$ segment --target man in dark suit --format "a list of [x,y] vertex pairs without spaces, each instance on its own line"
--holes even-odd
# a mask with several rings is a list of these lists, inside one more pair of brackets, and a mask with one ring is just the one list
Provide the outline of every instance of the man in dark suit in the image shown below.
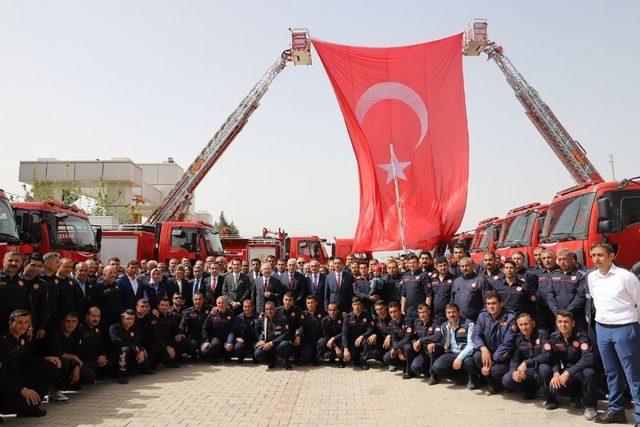
[[146,298],[150,300],[156,298],[155,292],[138,279],[139,267],[138,262],[134,260],[128,262],[125,272],[126,274],[119,277],[116,282],[120,291],[120,298],[123,311],[128,309],[135,310],[138,299]]
[[211,306],[215,305],[217,298],[222,295],[222,292],[224,280],[224,276],[219,273],[219,266],[215,263],[211,263],[209,270],[209,276],[205,282],[205,289],[204,289],[206,304]]
[[339,309],[342,314],[348,314],[351,310],[351,302],[354,295],[353,286],[354,278],[350,271],[344,268],[344,261],[340,258],[334,258],[334,271],[327,276],[325,283],[325,307],[331,302],[334,302],[338,304]]
[[307,285],[305,276],[296,270],[298,269],[297,263],[295,258],[292,258],[287,261],[287,271],[279,275],[280,281],[285,288],[293,294],[295,305],[302,310],[306,309],[306,304],[305,300],[307,292]]
[[260,259],[258,258],[253,258],[251,261],[251,268],[249,272],[249,274],[253,281],[256,282],[257,280],[261,275],[261,271],[262,263]]
[[315,296],[318,304],[317,309],[322,312],[326,312],[325,303],[325,289],[326,275],[321,273],[320,272],[320,263],[316,260],[311,260],[309,264],[312,273],[306,278],[307,286],[306,294]]
[[251,299],[252,287],[251,279],[246,274],[242,273],[242,265],[240,259],[234,259],[232,262],[232,272],[226,275],[224,279],[222,292],[223,296],[227,297],[230,307],[238,315],[242,310],[242,302],[246,299]]
[[197,263],[193,268],[193,275],[194,277],[187,282],[187,291],[189,294],[191,302],[193,300],[193,296],[197,293],[205,293],[205,289],[209,286],[209,280],[203,277],[203,267]]
[[278,307],[281,303],[283,294],[285,292],[281,283],[277,278],[271,276],[272,269],[270,263],[263,263],[261,271],[261,276],[253,282],[252,299],[256,305],[256,313],[261,314],[264,310],[265,303],[269,301],[274,302]]

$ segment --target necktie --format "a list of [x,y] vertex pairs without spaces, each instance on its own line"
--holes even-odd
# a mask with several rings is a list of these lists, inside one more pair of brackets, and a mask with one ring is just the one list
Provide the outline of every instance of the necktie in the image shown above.
[[234,272],[233,279],[234,277],[234,285],[237,286],[237,276]]
[[317,290],[317,284],[318,286],[317,276],[315,273],[313,276],[313,282],[314,288],[313,286],[314,292],[314,294]]
[[193,292],[194,295],[198,292],[199,288],[199,279],[196,279],[194,283],[194,287]]
[[293,287],[293,275],[291,274],[289,274],[289,279],[290,289],[294,288]]
[[269,289],[268,288],[268,280],[266,277],[263,282],[263,290]]
[[341,273],[336,273],[337,287],[338,290],[340,290],[341,284]]
[[217,284],[217,276],[215,277],[212,276],[211,282],[211,286],[212,292],[215,292]]

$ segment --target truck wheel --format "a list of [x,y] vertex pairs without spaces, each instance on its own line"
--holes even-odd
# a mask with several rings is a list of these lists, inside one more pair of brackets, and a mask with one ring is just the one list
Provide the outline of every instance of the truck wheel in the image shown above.
[[631,269],[632,272],[637,275],[640,273],[640,261],[633,265],[633,267]]

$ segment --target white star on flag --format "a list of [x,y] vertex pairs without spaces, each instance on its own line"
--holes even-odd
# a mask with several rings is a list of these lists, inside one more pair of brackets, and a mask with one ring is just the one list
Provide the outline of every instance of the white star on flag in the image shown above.
[[400,179],[407,180],[406,175],[405,177],[404,171],[412,162],[398,162],[395,157],[390,158],[390,163],[376,165],[381,168],[387,172],[387,178],[386,183],[393,181],[394,169],[394,165],[397,178]]

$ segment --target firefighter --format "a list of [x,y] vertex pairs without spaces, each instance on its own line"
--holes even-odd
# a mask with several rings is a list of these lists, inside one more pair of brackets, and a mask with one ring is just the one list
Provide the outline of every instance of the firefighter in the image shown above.
[[227,362],[231,359],[234,347],[233,342],[232,327],[234,315],[228,307],[227,301],[224,296],[219,296],[216,301],[216,306],[217,310],[212,310],[205,319],[202,329],[202,342],[201,349],[202,357],[212,363],[222,355]]
[[435,266],[436,270],[431,274],[431,278],[427,284],[427,302],[431,309],[434,324],[439,326],[446,321],[446,306],[450,303],[453,283],[455,278],[449,273],[449,263],[445,257],[440,256],[435,259]]
[[109,332],[111,347],[111,351],[110,356],[112,365],[117,367],[117,381],[122,384],[128,383],[127,377],[133,370],[135,366],[139,372],[145,374],[152,374],[153,372],[150,368],[147,354],[137,333],[134,324],[136,317],[136,313],[132,310],[125,310],[121,316],[121,322],[111,325]]
[[359,298],[353,296],[352,303],[352,311],[344,317],[342,327],[342,345],[345,362],[353,362],[354,365],[359,365],[362,370],[366,370],[370,367],[367,362],[368,356],[368,348],[366,340],[373,332],[371,315],[363,310],[363,305]]
[[265,312],[258,319],[256,323],[256,333],[258,337],[254,353],[254,359],[261,363],[267,363],[269,369],[274,369],[277,355],[281,356],[285,370],[291,370],[290,357],[292,351],[290,342],[292,335],[287,319],[283,316],[277,313],[275,305],[271,300],[265,304]]
[[317,309],[318,301],[314,295],[308,295],[306,298],[306,305],[307,309],[300,315],[300,324],[295,334],[301,339],[300,350],[300,361],[303,363],[310,363],[317,367],[318,363],[318,353],[316,349],[318,341],[322,336],[322,327],[321,322],[325,314]]
[[342,318],[339,312],[339,307],[337,303],[332,302],[327,305],[328,313],[321,321],[322,337],[319,339],[316,347],[318,356],[333,362],[338,357],[339,366],[344,367],[342,345]]
[[475,322],[483,308],[486,293],[492,289],[484,276],[480,275],[474,270],[473,261],[467,257],[463,257],[457,262],[461,273],[453,282],[451,294],[451,302],[456,304],[460,309],[461,316]]
[[188,308],[183,311],[179,327],[181,333],[186,336],[188,345],[188,352],[192,359],[196,357],[200,350],[202,343],[202,329],[204,322],[210,311],[204,306],[204,294],[199,292],[193,296],[193,300],[194,306]]

